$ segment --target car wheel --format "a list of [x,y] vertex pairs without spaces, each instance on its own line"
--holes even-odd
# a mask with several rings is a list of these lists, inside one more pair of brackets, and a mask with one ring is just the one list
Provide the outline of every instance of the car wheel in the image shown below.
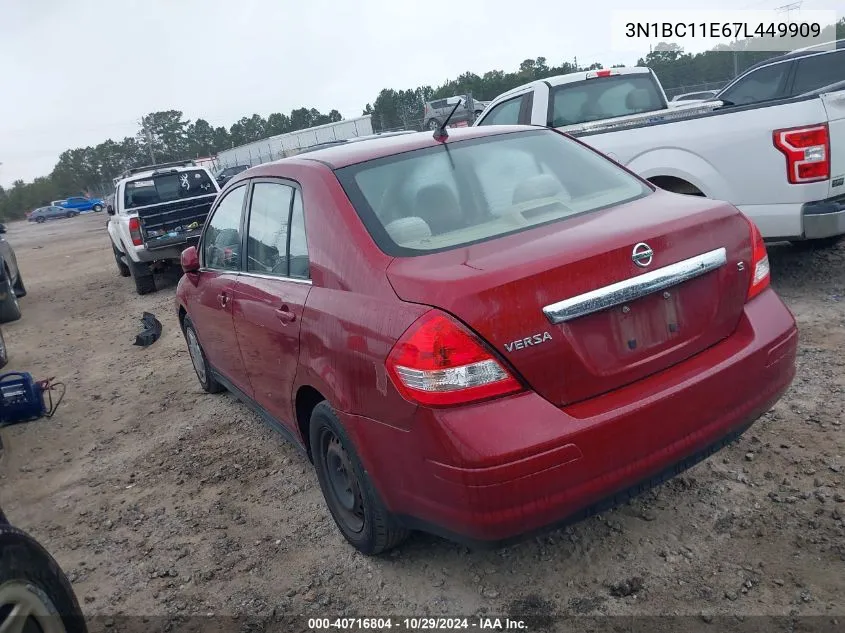
[[213,376],[211,369],[201,345],[190,317],[185,316],[183,322],[183,331],[185,336],[189,354],[198,379],[204,391],[211,393],[218,393],[223,391],[224,389]]
[[38,223],[43,223],[45,222],[45,218],[43,217],[37,217],[35,221]]
[[119,271],[120,277],[127,277],[131,275],[130,269],[127,265],[122,259],[123,255],[112,243],[113,252],[117,267]]
[[97,204],[93,206],[93,211],[97,212],[101,212],[103,209],[102,205],[98,204]]
[[66,214],[66,218],[72,218],[74,217],[74,213],[72,211],[68,211]]
[[14,290],[17,297],[20,298],[27,296],[27,292],[20,270],[18,270],[18,278],[14,286]]
[[6,270],[3,281],[0,281],[0,323],[12,322],[21,318],[21,311],[17,296],[11,283],[9,272]]
[[1,329],[0,332],[0,368],[5,367],[8,362],[8,353],[3,334]]
[[44,633],[87,633],[87,627],[81,610],[70,583],[53,557],[33,538],[24,532],[9,525],[0,525],[0,631],[40,631]]
[[430,119],[427,124],[427,128],[432,131],[436,130],[440,125],[440,122],[436,119]]
[[330,405],[324,401],[317,405],[311,415],[310,430],[310,443],[313,460],[321,490],[334,520],[346,540],[366,556],[380,554],[399,545],[409,534],[388,511],[379,497],[354,448],[352,443]]
[[136,262],[127,256],[130,274],[135,284],[137,294],[143,295],[155,292],[156,288],[154,276],[148,265],[144,263]]

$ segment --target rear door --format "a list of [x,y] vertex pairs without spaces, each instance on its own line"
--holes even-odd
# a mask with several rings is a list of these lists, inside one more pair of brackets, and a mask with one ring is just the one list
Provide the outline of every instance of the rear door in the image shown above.
[[257,402],[278,421],[288,426],[296,434],[296,419],[293,406],[292,388],[297,369],[300,345],[299,340],[303,309],[311,288],[301,192],[294,183],[273,178],[253,181],[246,232],[246,268],[239,277],[234,293],[234,326],[245,367]]
[[242,237],[243,233],[242,217],[247,188],[245,184],[226,193],[215,207],[209,220],[201,242],[201,266],[197,288],[197,301],[193,304],[190,315],[196,327],[197,333],[208,360],[215,370],[221,373],[239,389],[252,397],[252,389],[247,376],[235,334],[232,315],[234,289],[241,266]]

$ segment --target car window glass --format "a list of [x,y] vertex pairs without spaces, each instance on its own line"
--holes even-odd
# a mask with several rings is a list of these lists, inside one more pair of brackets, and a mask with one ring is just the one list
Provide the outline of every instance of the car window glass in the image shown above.
[[590,79],[573,84],[565,84],[554,87],[552,95],[552,127],[559,127],[658,110],[664,107],[663,99],[650,74],[639,74]]
[[792,92],[798,95],[821,88],[840,81],[845,81],[845,50],[831,53],[811,56],[798,61],[796,77]]
[[304,214],[301,191],[296,190],[293,206],[290,225],[289,270],[289,275],[295,278],[310,279],[310,270],[304,218]]
[[288,276],[287,248],[288,225],[294,189],[287,185],[264,182],[259,182],[254,184],[250,211],[247,246],[247,271]]
[[776,98],[782,82],[790,64],[786,63],[777,63],[757,70],[740,79],[719,96],[720,100],[726,100],[738,105],[756,103]]
[[240,266],[240,256],[241,234],[240,229],[241,215],[246,186],[239,186],[226,194],[220,201],[209,221],[203,239],[203,259],[205,267],[223,270],[238,270]]
[[519,123],[519,114],[524,96],[521,96],[516,98],[503,102],[493,107],[478,125],[514,125]]

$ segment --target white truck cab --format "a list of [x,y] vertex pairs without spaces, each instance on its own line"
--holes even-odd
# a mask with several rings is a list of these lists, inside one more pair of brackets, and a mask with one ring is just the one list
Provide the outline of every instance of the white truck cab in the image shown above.
[[220,190],[216,181],[208,170],[189,160],[130,169],[115,180],[114,202],[108,209],[109,216],[108,231],[118,269],[122,276],[133,276],[138,294],[146,294],[156,290],[153,272],[166,264],[178,264],[182,250],[188,246],[197,243],[209,211]]

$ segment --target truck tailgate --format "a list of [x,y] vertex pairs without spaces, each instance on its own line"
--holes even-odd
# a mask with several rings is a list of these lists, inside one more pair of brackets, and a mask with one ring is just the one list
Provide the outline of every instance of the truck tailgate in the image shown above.
[[831,168],[830,191],[828,197],[836,197],[845,194],[845,90],[838,91],[820,95],[828,116]]

